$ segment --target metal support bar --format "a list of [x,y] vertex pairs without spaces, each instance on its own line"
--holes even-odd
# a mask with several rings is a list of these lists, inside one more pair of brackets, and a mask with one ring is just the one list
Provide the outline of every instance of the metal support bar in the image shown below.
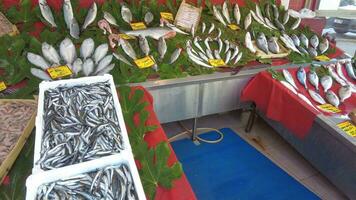
[[198,117],[194,118],[192,130],[192,141],[197,141],[197,136],[196,138],[197,134],[196,132],[197,126],[197,124],[198,118],[196,118]]
[[249,116],[247,126],[246,124],[245,132],[249,133],[251,130],[255,120],[256,116],[256,107],[255,103],[252,103],[251,107],[251,111]]

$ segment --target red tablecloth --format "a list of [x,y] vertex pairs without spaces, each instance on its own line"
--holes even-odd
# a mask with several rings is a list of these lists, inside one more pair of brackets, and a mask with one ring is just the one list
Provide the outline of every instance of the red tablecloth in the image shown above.
[[[319,112],[314,109],[304,101],[302,100],[276,80],[272,78],[271,74],[267,72],[261,72],[254,77],[246,86],[242,92],[241,96],[241,100],[246,101],[253,101],[259,110],[263,112],[268,118],[279,122],[282,124],[298,137],[302,139],[307,135],[317,114],[327,114],[329,113]],[[343,114],[348,113],[351,109],[356,107],[356,94],[352,94],[352,96],[339,106],[343,113]],[[297,68],[289,69],[289,70],[293,76],[295,82],[299,88],[299,92],[303,94],[312,102],[314,106],[318,105],[310,98],[309,94],[297,80],[296,75]],[[334,82],[331,90],[338,94],[337,92],[340,87],[340,85]],[[320,84],[319,85],[319,90],[321,91],[321,95],[325,100],[325,95]],[[312,88],[315,92],[315,88],[307,81],[308,88]],[[308,72],[310,68],[305,68],[306,72]]]
[[[155,200],[192,200],[196,199],[195,195],[184,173],[180,179],[174,181],[172,189],[167,189],[160,187],[158,188]],[[149,117],[147,121],[146,120],[146,125],[154,125],[158,127],[157,129],[152,132],[146,134],[145,139],[150,147],[153,147],[159,143],[163,141],[169,142],[164,131],[161,126],[159,121],[153,109],[153,99],[150,93],[142,87],[138,86],[139,87],[134,87],[132,91],[139,90],[144,90],[144,96],[142,100],[147,102],[150,104],[145,108],[149,113]],[[178,161],[176,156],[170,144],[169,145],[172,152],[168,160],[168,164],[169,166]]]

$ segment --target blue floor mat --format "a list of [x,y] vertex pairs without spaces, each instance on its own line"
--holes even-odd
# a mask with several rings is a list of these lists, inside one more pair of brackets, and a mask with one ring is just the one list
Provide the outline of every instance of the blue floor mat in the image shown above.
[[[230,200],[234,199],[249,200],[303,200],[320,199],[314,194],[255,149],[242,139],[232,130],[228,128],[224,128],[220,130],[224,133],[224,138],[219,144],[209,144],[203,143],[196,145],[189,139],[180,140],[172,143],[175,152],[179,160],[182,164],[185,173],[196,195],[199,200]],[[201,135],[205,139],[216,139],[216,134],[208,134]]]

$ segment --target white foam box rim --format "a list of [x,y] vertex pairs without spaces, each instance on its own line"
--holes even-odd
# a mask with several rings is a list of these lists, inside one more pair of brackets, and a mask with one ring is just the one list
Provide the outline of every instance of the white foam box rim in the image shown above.
[[134,160],[130,152],[126,151],[121,154],[119,154],[108,156],[94,160],[76,164],[60,168],[47,171],[40,172],[36,174],[29,176],[26,181],[26,200],[35,200],[37,193],[38,188],[43,184],[45,184],[60,180],[69,178],[81,174],[99,170],[106,167],[115,165],[126,164],[129,168],[132,176],[135,189],[139,200],[145,200],[146,198],[139,176],[139,174]]
[[42,141],[44,121],[43,119],[44,107],[44,94],[46,90],[64,86],[74,86],[90,84],[95,83],[105,82],[109,82],[111,91],[113,97],[114,105],[117,115],[119,122],[119,124],[123,141],[124,150],[117,154],[120,154],[124,151],[128,151],[132,154],[132,150],[130,145],[128,136],[123,116],[121,106],[119,102],[118,97],[112,75],[106,74],[104,75],[79,78],[54,81],[42,81],[39,85],[39,90],[38,107],[36,120],[35,124],[36,126],[36,130],[34,150],[34,159],[32,173],[35,174],[46,170],[41,169],[40,165],[36,165],[36,163],[40,158],[40,154]]

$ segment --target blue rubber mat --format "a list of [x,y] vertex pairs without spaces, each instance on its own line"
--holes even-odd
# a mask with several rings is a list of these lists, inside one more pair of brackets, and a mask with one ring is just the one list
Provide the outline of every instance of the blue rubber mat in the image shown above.
[[[242,139],[232,130],[228,128],[220,129],[224,134],[224,138],[219,144],[209,144],[203,143],[196,145],[189,139],[180,140],[172,143],[175,152],[179,160],[183,165],[184,171],[196,195],[199,200],[230,200],[234,199],[249,200],[303,200],[320,199],[314,194],[255,149]],[[216,139],[217,135],[208,133],[201,136],[205,139]]]

